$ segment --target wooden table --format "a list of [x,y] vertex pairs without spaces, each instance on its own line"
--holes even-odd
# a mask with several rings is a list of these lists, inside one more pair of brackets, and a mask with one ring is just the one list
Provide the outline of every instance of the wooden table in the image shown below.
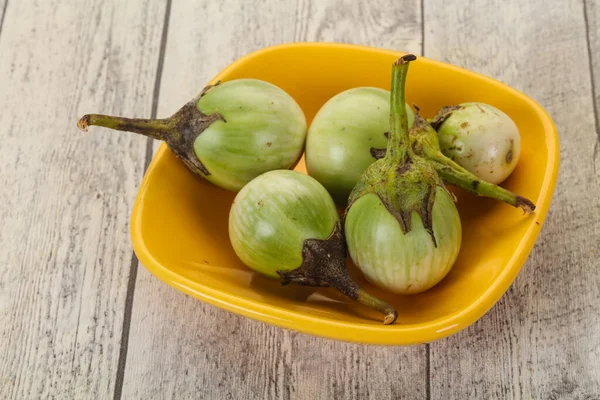
[[[416,0],[359,2],[338,0],[257,1],[111,0],[0,0],[0,205],[0,399],[67,398],[132,398],[305,399],[600,399],[600,213],[600,126],[600,4],[597,0],[469,1]],[[529,95],[543,105],[556,122],[561,142],[561,167],[554,200],[540,238],[514,285],[491,311],[469,328],[441,341],[415,347],[379,347],[343,343],[292,332],[240,317],[181,294],[150,275],[133,255],[128,230],[132,204],[155,144],[135,135],[101,133],[82,134],[75,128],[79,115],[94,110],[141,117],[168,116],[197,92],[214,74],[240,56],[262,47],[294,41],[335,41],[408,51],[492,76]]]

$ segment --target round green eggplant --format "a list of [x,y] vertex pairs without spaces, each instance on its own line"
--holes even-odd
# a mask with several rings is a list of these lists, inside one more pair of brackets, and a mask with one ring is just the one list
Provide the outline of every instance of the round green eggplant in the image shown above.
[[233,249],[243,263],[255,271],[270,278],[278,278],[282,284],[295,283],[308,286],[331,286],[343,294],[359,302],[384,314],[384,324],[393,323],[397,317],[397,312],[391,305],[369,294],[350,278],[346,265],[347,255],[342,226],[335,204],[326,190],[319,182],[307,175],[295,171],[278,170],[265,173],[250,182],[237,194],[231,209],[229,219],[229,236]]
[[347,245],[352,259],[369,281],[381,288],[397,294],[412,294],[422,292],[432,287],[443,279],[454,264],[459,252],[462,238],[461,223],[458,213],[451,197],[445,190],[438,187],[433,208],[433,230],[435,237],[435,246],[418,213],[413,212],[411,216],[412,229],[404,235],[399,223],[375,194],[365,195],[354,202],[347,215],[345,224]]
[[86,115],[80,119],[78,126],[85,131],[92,124],[118,130],[136,132],[165,142],[178,158],[182,160],[191,171],[220,187],[237,192],[252,179],[265,172],[278,169],[288,169],[294,166],[300,158],[306,139],[307,125],[304,113],[294,99],[282,89],[270,83],[255,79],[239,79],[207,87],[195,98],[170,117],[165,119],[133,119],[94,114]]
[[[390,133],[385,155],[370,165],[362,175],[351,193],[345,215],[345,235],[350,256],[369,281],[386,290],[400,294],[420,293],[434,286],[449,272],[457,257],[462,239],[461,222],[452,197],[446,189],[431,160],[423,156],[423,144],[410,139],[408,120],[405,104],[405,84],[409,65],[416,57],[410,54],[402,57],[393,64],[390,103]],[[419,133],[429,125],[418,119],[413,134],[415,138],[427,139],[431,136],[427,132]]]
[[306,239],[325,240],[330,236],[340,219],[334,203],[325,188],[312,178],[297,171],[279,170],[265,173],[253,180],[238,193],[231,208],[229,220],[229,230],[230,240],[237,255],[245,265],[262,274],[274,278],[279,278],[279,271],[289,271],[299,268],[302,263],[302,250]]
[[[360,87],[347,90],[338,94],[325,103],[318,112],[309,127],[306,145],[306,163],[308,173],[322,184],[330,193],[338,205],[346,206],[349,195],[363,173],[376,159],[375,152],[386,149],[387,143],[387,135],[390,129],[390,91],[372,87]],[[406,104],[410,127],[414,121],[414,111]]]
[[521,138],[516,123],[506,114],[497,108],[487,104],[474,102],[475,103],[465,103],[443,109],[443,120],[437,123],[437,129],[441,151],[448,157],[479,178],[493,184],[500,184],[512,173],[518,162],[521,151]]

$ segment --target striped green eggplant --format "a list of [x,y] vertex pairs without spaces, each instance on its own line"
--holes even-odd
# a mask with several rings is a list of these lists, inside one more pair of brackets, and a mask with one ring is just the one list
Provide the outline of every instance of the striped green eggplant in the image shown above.
[[[367,167],[375,161],[378,153],[386,149],[389,129],[390,92],[379,88],[369,87],[358,87],[341,92],[326,102],[315,116],[309,127],[306,144],[306,163],[308,173],[322,184],[329,192],[339,206],[345,207],[350,193]],[[414,123],[414,113],[410,106],[406,105],[410,127]]]
[[371,282],[384,289],[400,294],[420,293],[432,287],[442,280],[450,270],[458,255],[462,239],[461,222],[453,200],[431,162],[414,151],[409,138],[408,118],[405,105],[405,84],[409,63],[417,58],[413,55],[405,55],[395,62],[392,69],[392,89],[390,99],[390,133],[385,155],[369,166],[350,195],[345,215],[345,234],[350,255],[353,261]]
[[239,79],[207,87],[196,97],[167,119],[134,119],[94,114],[84,115],[78,122],[79,129],[86,130],[91,124],[117,130],[133,132],[164,141],[177,157],[194,173],[223,188],[237,192],[248,182],[262,173],[272,170],[291,168],[296,164],[302,153],[306,139],[307,125],[304,113],[294,99],[282,89],[270,83],[255,79]]
[[236,196],[229,215],[229,236],[233,249],[242,262],[255,271],[270,278],[279,279],[282,284],[295,283],[310,286],[330,286],[360,303],[383,313],[385,324],[393,323],[397,317],[397,312],[392,306],[369,294],[350,278],[346,265],[346,249],[342,227],[336,207],[331,197],[321,184],[309,176],[295,171],[279,170],[268,172],[259,176],[246,185]]

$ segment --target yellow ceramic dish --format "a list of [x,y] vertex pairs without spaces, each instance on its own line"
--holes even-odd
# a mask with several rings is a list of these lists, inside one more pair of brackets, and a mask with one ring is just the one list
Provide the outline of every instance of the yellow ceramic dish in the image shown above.
[[[131,230],[134,249],[142,264],[157,277],[176,288],[203,301],[261,321],[307,333],[342,340],[375,344],[404,345],[433,341],[461,330],[485,314],[501,297],[515,279],[533,246],[549,208],[558,171],[559,151],[557,134],[551,119],[539,105],[526,96],[495,80],[446,64],[420,57],[411,66],[407,84],[407,102],[420,106],[423,116],[432,117],[441,106],[470,101],[482,101],[498,107],[516,121],[522,135],[522,153],[518,166],[503,186],[533,200],[538,207],[534,214],[526,216],[519,210],[499,202],[475,197],[457,190],[458,206],[463,225],[463,241],[459,258],[448,276],[434,288],[420,295],[400,296],[381,291],[366,282],[350,263],[352,275],[372,293],[395,305],[399,313],[398,322],[389,326],[382,325],[381,316],[329,289],[313,289],[296,286],[284,287],[251,271],[240,262],[233,251],[228,238],[228,213],[235,194],[216,187],[194,176],[175,158],[164,144],[154,158],[144,178],[133,210]],[[349,45],[304,43],[284,45],[263,49],[239,59],[216,76],[211,83],[241,78],[255,78],[265,80],[281,87],[294,97],[303,109],[309,122],[320,107],[335,94],[353,87],[372,86],[390,90],[391,64],[403,53]],[[306,172],[302,159],[295,169]]]

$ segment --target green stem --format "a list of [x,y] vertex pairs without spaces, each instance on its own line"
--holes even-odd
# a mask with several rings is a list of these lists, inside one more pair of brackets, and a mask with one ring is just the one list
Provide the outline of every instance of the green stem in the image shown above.
[[196,108],[197,98],[187,103],[168,119],[135,119],[97,114],[86,114],[78,122],[79,129],[87,132],[89,125],[94,125],[121,131],[129,131],[166,142],[171,151],[195,174],[206,178],[210,173],[195,153],[194,144],[197,137],[215,121],[225,121],[224,117],[217,113],[205,115]]
[[392,324],[396,321],[398,314],[394,307],[388,303],[368,293],[355,282],[350,277],[347,273],[338,276],[334,279],[328,279],[329,277],[325,276],[324,279],[327,283],[341,293],[365,306],[376,310],[384,315],[383,323],[386,325]]
[[390,101],[391,114],[390,117],[390,135],[387,146],[387,155],[390,159],[399,162],[404,159],[406,152],[410,152],[409,140],[408,121],[405,105],[405,83],[408,71],[409,62],[416,59],[415,55],[409,54],[399,58],[393,65]]
[[362,289],[359,289],[357,301],[362,304],[368,307],[375,309],[385,315],[383,322],[386,325],[392,324],[397,320],[398,314],[393,306],[383,301],[368,293]]
[[429,151],[427,156],[433,163],[434,167],[444,182],[464,189],[478,196],[487,197],[502,201],[513,206],[522,208],[525,213],[530,214],[535,210],[535,205],[529,200],[525,198],[496,185],[480,179],[441,153],[436,151]]
[[330,286],[346,296],[368,307],[376,310],[384,314],[384,324],[390,324],[396,321],[398,315],[394,307],[382,300],[368,293],[355,282],[349,275],[346,264],[346,246],[341,223],[337,222],[329,238],[325,239],[305,239],[302,251],[303,262],[300,267],[293,270],[281,270],[277,272],[281,278],[280,282],[284,285],[295,283],[315,287]]
[[[439,176],[444,182],[464,189],[478,196],[487,197],[502,201],[513,206],[522,208],[524,212],[529,214],[535,210],[535,205],[529,200],[505,189],[499,186],[488,182],[479,178],[443,154],[440,149],[436,131],[433,128],[426,120],[417,114],[415,117],[415,126],[411,134],[411,139],[414,143],[418,143],[418,153],[429,160],[437,172]],[[451,112],[452,108],[446,108],[445,112]]]
[[172,127],[169,119],[134,119],[97,114],[86,114],[78,122],[78,128],[86,132],[89,126],[99,126],[116,130],[134,132],[155,139],[165,141],[170,135]]

